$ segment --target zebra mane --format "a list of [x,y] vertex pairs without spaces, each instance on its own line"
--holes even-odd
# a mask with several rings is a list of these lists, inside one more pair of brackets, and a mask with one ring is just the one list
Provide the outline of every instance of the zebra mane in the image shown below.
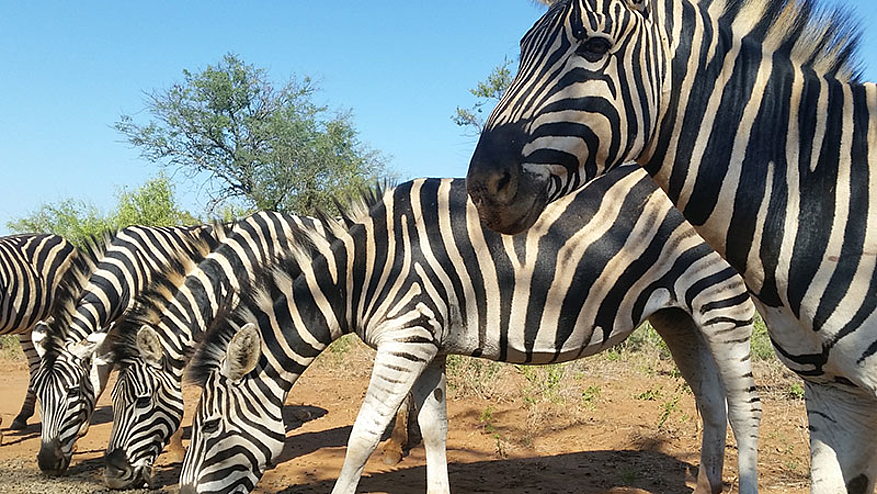
[[55,358],[63,346],[80,296],[101,258],[103,258],[115,235],[111,230],[98,235],[86,238],[77,249],[74,257],[58,284],[54,297],[52,312],[46,320],[46,339],[44,345],[46,352],[43,360]]
[[[70,267],[59,285],[57,298],[57,308],[48,322],[46,329],[46,357],[56,353],[65,345],[69,329],[73,320],[78,302],[92,275],[96,270],[99,263],[113,243],[121,230],[106,232],[98,239],[88,239],[81,251],[85,268]],[[209,253],[218,235],[221,239],[226,225],[217,222],[207,225],[201,225],[189,228],[193,242],[190,246],[191,254],[172,256],[172,258],[188,257],[194,253]]]
[[293,240],[290,255],[298,259],[300,263],[306,263],[311,261],[335,241],[347,235],[348,230],[356,224],[364,222],[369,216],[372,208],[376,205],[382,203],[384,195],[394,187],[388,181],[379,181],[370,187],[362,188],[347,201],[333,200],[338,211],[337,218],[320,209],[315,212],[314,217],[317,221],[317,226],[313,228],[304,228],[298,227],[293,230]]
[[[818,75],[831,77],[848,82],[856,82],[861,79],[862,69],[858,54],[862,31],[860,24],[845,7],[826,7],[818,0],[726,0],[725,16],[729,18],[734,32],[747,33],[746,38],[761,43],[766,51],[783,54],[803,67],[811,69]],[[694,0],[701,3],[705,0]]]
[[257,267],[254,272],[252,285],[242,291],[239,305],[228,313],[218,315],[205,333],[189,365],[186,375],[188,381],[203,387],[210,375],[218,368],[225,357],[228,345],[236,333],[247,323],[261,324],[269,324],[265,317],[260,318],[257,314],[271,314],[278,295],[290,293],[294,282],[300,272],[299,264],[293,256],[283,256],[268,265]]
[[[188,275],[195,269],[218,244],[219,239],[225,239],[229,233],[230,226],[214,222],[212,229],[203,229],[198,232],[197,240],[193,248],[196,256],[180,256],[170,259],[161,272],[155,274],[149,286],[137,295],[132,306],[122,317],[116,325],[114,331],[118,334],[113,346],[113,357],[115,362],[120,362],[140,356],[136,341],[137,333],[143,325],[153,326],[161,321],[167,308],[175,298],[176,294],[184,285]],[[221,311],[228,304],[221,304]],[[231,297],[231,292],[229,288],[228,301]]]

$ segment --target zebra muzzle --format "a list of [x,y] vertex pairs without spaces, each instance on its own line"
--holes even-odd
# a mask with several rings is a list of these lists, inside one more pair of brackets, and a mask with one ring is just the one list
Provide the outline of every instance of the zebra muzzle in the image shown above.
[[56,438],[48,442],[43,442],[37,457],[39,466],[42,472],[51,476],[56,476],[64,474],[70,462],[70,458],[66,458],[61,447],[60,439]]

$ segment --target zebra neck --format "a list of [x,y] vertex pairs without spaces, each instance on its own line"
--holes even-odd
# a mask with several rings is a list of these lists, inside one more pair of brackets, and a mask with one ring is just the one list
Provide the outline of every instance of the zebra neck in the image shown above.
[[[742,275],[751,291],[768,306],[779,306],[790,296],[784,292],[791,286],[811,286],[822,257],[838,258],[838,264],[858,262],[858,257],[834,255],[829,244],[832,232],[851,228],[844,221],[851,211],[869,212],[860,218],[862,224],[870,224],[869,192],[877,183],[868,162],[877,162],[871,143],[877,142],[877,85],[847,82],[821,75],[782,56],[765,53],[756,44],[741,42],[695,7],[688,15],[701,16],[674,31],[669,91],[659,123],[657,137],[639,161],[703,238]],[[789,260],[808,258],[794,253],[820,254],[799,266]],[[677,11],[668,16],[668,27],[686,17]],[[689,4],[689,0],[668,0],[667,4]],[[856,249],[869,251],[859,238]]]

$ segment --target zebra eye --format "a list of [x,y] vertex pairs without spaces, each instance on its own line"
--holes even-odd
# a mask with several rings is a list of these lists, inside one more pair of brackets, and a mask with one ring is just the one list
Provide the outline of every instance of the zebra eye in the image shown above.
[[597,62],[608,52],[611,47],[610,43],[606,38],[600,37],[591,37],[584,41],[576,50],[576,54],[583,57],[590,62]]
[[68,396],[72,398],[80,397],[81,391],[79,387],[68,388]]
[[136,407],[140,408],[144,408],[148,407],[151,403],[151,400],[149,396],[145,396],[141,397],[138,397],[136,401]]
[[219,419],[206,420],[202,425],[201,430],[206,433],[211,433],[216,432],[219,428]]

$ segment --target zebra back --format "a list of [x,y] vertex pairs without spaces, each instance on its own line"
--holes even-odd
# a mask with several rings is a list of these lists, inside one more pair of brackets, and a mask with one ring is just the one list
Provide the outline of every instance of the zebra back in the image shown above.
[[49,234],[30,234],[0,237],[0,334],[23,333],[31,330],[37,321],[47,318],[52,309],[56,288],[77,254],[75,246],[59,235]]

